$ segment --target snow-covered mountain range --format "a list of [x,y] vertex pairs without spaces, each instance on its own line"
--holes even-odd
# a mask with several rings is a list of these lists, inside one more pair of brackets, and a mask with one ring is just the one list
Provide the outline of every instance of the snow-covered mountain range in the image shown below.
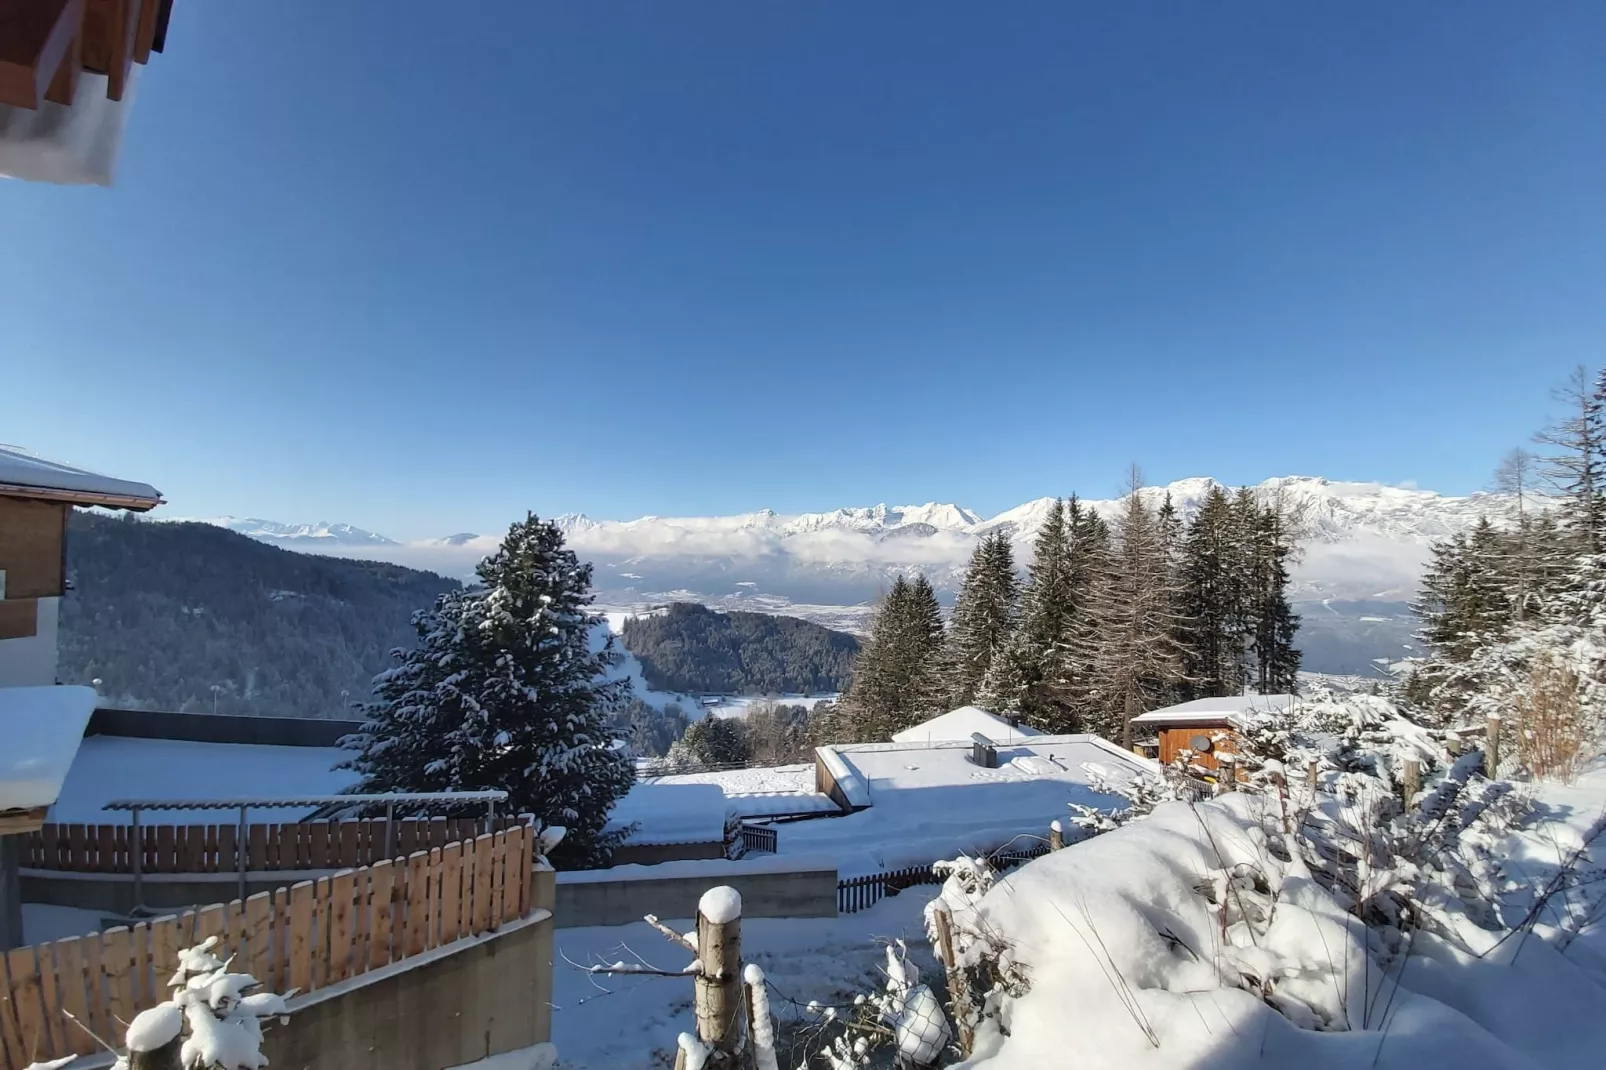
[[[861,628],[876,595],[900,572],[923,571],[944,596],[955,592],[968,556],[980,536],[1000,528],[1009,532],[1023,566],[1052,499],[1045,496],[988,517],[951,503],[841,508],[819,513],[783,514],[769,510],[719,517],[648,517],[616,522],[571,513],[557,518],[573,547],[595,564],[599,604],[622,609],[675,599],[804,616],[836,627]],[[1294,577],[1308,668],[1331,672],[1363,672],[1374,659],[1396,659],[1408,653],[1413,621],[1407,609],[1433,541],[1467,528],[1481,516],[1501,517],[1509,504],[1497,495],[1448,496],[1412,488],[1294,476],[1268,479],[1255,489],[1298,511],[1305,535]],[[403,544],[344,524],[295,525],[226,518],[210,521],[289,548],[380,558],[462,577],[499,542],[500,535],[458,534]],[[1142,491],[1155,504],[1168,495],[1184,516],[1191,514],[1216,482],[1192,477]],[[1109,516],[1119,503],[1100,499],[1086,503]]]
[[167,522],[189,522],[204,523],[229,529],[264,542],[317,552],[325,552],[331,547],[366,547],[398,545],[395,540],[348,524],[324,522],[293,524],[255,518],[240,518],[224,516],[214,518],[160,517],[152,518]]

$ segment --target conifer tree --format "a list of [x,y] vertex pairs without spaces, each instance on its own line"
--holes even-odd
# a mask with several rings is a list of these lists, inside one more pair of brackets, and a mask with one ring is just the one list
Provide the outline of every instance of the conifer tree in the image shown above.
[[[1001,659],[990,668],[990,683],[984,686],[983,703],[990,709],[1020,710],[1033,725],[1052,730],[1066,729],[1072,719],[1069,701],[1069,657],[1075,618],[1079,608],[1078,593],[1073,586],[1073,546],[1071,528],[1065,504],[1056,498],[1035,539],[1033,557],[1022,594],[1020,626]],[[1069,515],[1080,516],[1080,506],[1073,498]]]
[[972,555],[950,622],[944,656],[949,704],[954,707],[975,703],[993,660],[1005,650],[1017,625],[1019,584],[1008,534],[1000,530],[984,536]]
[[1252,546],[1255,561],[1254,578],[1255,599],[1252,647],[1254,652],[1257,690],[1262,694],[1293,694],[1297,692],[1301,652],[1294,646],[1299,620],[1288,601],[1287,588],[1290,580],[1289,561],[1294,551],[1287,529],[1286,519],[1278,505],[1273,503],[1259,510]]
[[1538,442],[1552,448],[1545,464],[1554,491],[1563,497],[1566,526],[1584,553],[1598,554],[1606,550],[1606,370],[1591,384],[1583,366],[1575,369],[1555,395],[1564,408],[1562,417],[1536,437]]
[[348,764],[361,774],[361,792],[506,789],[512,811],[534,813],[544,824],[565,826],[567,832],[557,859],[580,866],[603,865],[625,831],[603,832],[610,809],[633,783],[634,770],[623,749],[615,746],[611,724],[629,699],[630,681],[606,679],[621,659],[609,637],[595,650],[592,645],[602,619],[589,611],[591,568],[564,547],[561,529],[532,515],[512,525],[500,548],[476,568],[483,589],[446,594],[416,620],[420,645],[397,653],[400,664],[375,678],[375,699],[366,706],[367,724],[345,744],[357,752]]
[[922,574],[911,581],[900,575],[887,593],[872,623],[870,635],[855,662],[853,679],[842,703],[848,738],[835,741],[882,742],[896,732],[932,715],[941,693],[937,678],[938,657],[943,643],[941,612],[934,590]]
[[1179,631],[1183,634],[1185,695],[1190,698],[1236,695],[1242,692],[1245,645],[1243,602],[1246,588],[1239,517],[1223,487],[1211,486],[1187,530],[1182,549]]
[[1143,500],[1141,475],[1135,465],[1130,472],[1128,490],[1115,521],[1108,577],[1096,594],[1095,615],[1099,622],[1093,662],[1097,708],[1095,730],[1129,748],[1132,743],[1132,720],[1173,688],[1182,675],[1184,652],[1178,640],[1178,618],[1175,607],[1180,593],[1172,581],[1156,514]]

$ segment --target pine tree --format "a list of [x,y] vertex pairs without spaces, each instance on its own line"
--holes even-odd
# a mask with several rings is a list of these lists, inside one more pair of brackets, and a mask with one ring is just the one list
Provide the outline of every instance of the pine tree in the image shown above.
[[1134,465],[1114,527],[1108,576],[1097,592],[1094,617],[1099,621],[1093,667],[1098,709],[1094,728],[1109,739],[1119,735],[1124,747],[1132,747],[1132,720],[1171,690],[1182,676],[1184,651],[1177,638],[1179,630],[1176,606],[1180,593],[1171,579],[1157,516],[1143,501],[1141,475]]
[[417,616],[418,647],[396,653],[401,664],[375,678],[375,700],[366,706],[367,725],[346,745],[357,752],[348,765],[361,774],[361,792],[506,789],[513,812],[533,812],[543,823],[568,829],[557,860],[580,866],[603,865],[625,832],[604,832],[609,812],[634,781],[633,767],[621,748],[615,747],[611,723],[623,713],[630,693],[630,681],[606,679],[621,659],[609,637],[598,651],[591,644],[602,618],[589,612],[591,568],[564,547],[561,529],[532,515],[512,525],[500,548],[477,567],[483,589],[442,595],[432,610]]
[[1281,509],[1273,503],[1259,510],[1252,551],[1256,564],[1254,571],[1255,587],[1254,630],[1252,644],[1255,659],[1256,687],[1261,694],[1293,694],[1297,692],[1301,652],[1294,646],[1299,620],[1288,601],[1287,590],[1290,580],[1289,562],[1294,550]]
[[1222,487],[1211,486],[1183,538],[1179,581],[1181,590],[1178,628],[1184,653],[1183,671],[1184,693],[1189,698],[1237,695],[1242,692],[1245,646],[1243,601],[1246,595],[1240,519],[1233,503]]
[[910,724],[945,711],[945,687],[942,677],[942,652],[945,641],[945,632],[941,608],[934,589],[924,574],[919,574],[910,584],[909,619],[911,675],[910,684],[911,708],[917,715]]
[[1079,601],[1073,582],[1072,518],[1080,518],[1080,505],[1072,498],[1069,515],[1063,502],[1056,499],[1035,539],[1033,558],[1022,594],[1020,627],[989,673],[991,683],[984,686],[983,702],[988,708],[1021,711],[1032,724],[1050,730],[1067,730],[1074,719],[1070,708],[1068,658]]
[[1009,642],[1017,624],[1019,585],[1008,535],[1000,530],[984,536],[972,555],[949,625],[946,648],[943,653],[949,706],[955,707],[975,703],[994,658],[1000,655]]

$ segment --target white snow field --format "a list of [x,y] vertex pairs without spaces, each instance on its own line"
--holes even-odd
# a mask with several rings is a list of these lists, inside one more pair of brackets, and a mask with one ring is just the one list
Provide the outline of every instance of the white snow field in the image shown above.
[[[1272,797],[1235,794],[1195,807],[1165,803],[1148,818],[1027,864],[1000,880],[958,924],[981,924],[1007,943],[1030,977],[1030,991],[1004,1003],[996,1021],[983,1024],[968,1066],[1016,1070],[1279,1067],[1315,1070],[1596,1067],[1606,1049],[1606,934],[1597,923],[1568,945],[1556,925],[1568,911],[1588,911],[1585,903],[1554,901],[1530,934],[1499,942],[1489,930],[1463,926],[1459,933],[1481,958],[1424,931],[1384,972],[1366,948],[1369,933],[1295,862],[1280,862],[1268,847],[1256,807],[1276,806]],[[1539,786],[1542,819],[1495,847],[1512,877],[1504,896],[1517,917],[1606,812],[1606,770],[1596,769],[1574,787]],[[1248,907],[1226,892],[1227,916],[1195,888],[1225,870],[1237,874]],[[1265,1001],[1235,982],[1246,977],[1275,978],[1276,989]],[[1244,925],[1236,916],[1269,908],[1269,922]],[[1445,908],[1452,918],[1461,907],[1452,893]],[[1602,887],[1582,890],[1598,901]]]

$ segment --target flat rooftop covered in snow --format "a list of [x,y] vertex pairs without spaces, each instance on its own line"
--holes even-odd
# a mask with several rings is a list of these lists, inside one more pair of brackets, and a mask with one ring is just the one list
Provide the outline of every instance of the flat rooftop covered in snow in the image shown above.
[[656,780],[636,783],[609,814],[607,829],[636,826],[625,842],[634,845],[662,845],[723,842],[727,809],[725,795],[716,784],[665,784]]
[[88,686],[40,686],[0,688],[0,770],[0,811],[37,811],[51,806],[60,797],[82,743],[84,732],[97,703],[96,691]]
[[827,796],[815,791],[815,769],[813,763],[792,765],[665,775],[647,779],[643,783],[657,785],[715,785],[723,792],[727,812],[739,818],[752,818],[840,813],[838,805]]
[[832,854],[847,875],[924,863],[964,851],[990,851],[1018,838],[1023,848],[1046,839],[1051,821],[1069,822],[1071,802],[1108,810],[1126,806],[1125,798],[1095,791],[1091,785],[1098,777],[1119,784],[1158,766],[1094,735],[1035,736],[997,745],[997,768],[976,765],[969,742],[859,744],[820,748],[820,757],[840,786],[845,775],[854,785],[843,793],[861,810],[835,819],[787,824],[778,840],[782,853]]
[[1295,695],[1242,695],[1198,699],[1145,713],[1133,719],[1133,724],[1153,726],[1198,724],[1236,724],[1259,713],[1286,710],[1299,700]]
[[[339,794],[358,782],[356,772],[333,768],[352,754],[339,748],[201,742],[97,735],[84,738],[49,817],[54,822],[111,824],[128,822],[128,815],[104,810],[105,804],[122,799],[218,799]],[[229,819],[216,810],[164,810],[149,819],[161,823],[214,823]],[[278,822],[295,820],[306,812],[277,809],[251,809],[247,816],[254,821]]]

